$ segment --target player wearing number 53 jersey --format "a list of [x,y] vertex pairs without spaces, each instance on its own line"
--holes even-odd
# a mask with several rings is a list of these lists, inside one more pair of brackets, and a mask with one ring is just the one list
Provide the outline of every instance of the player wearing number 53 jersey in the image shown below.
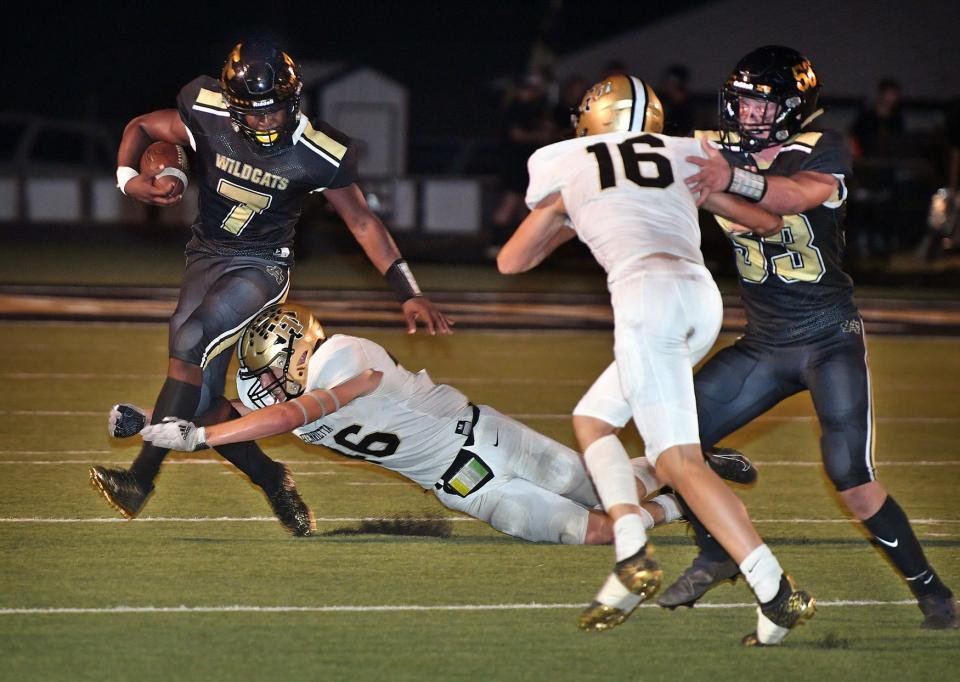
[[[700,256],[696,201],[683,182],[698,169],[691,159],[705,160],[707,153],[697,141],[663,136],[661,105],[650,87],[635,77],[614,76],[593,86],[582,99],[577,120],[577,138],[540,149],[530,157],[527,203],[533,209],[498,255],[499,270],[511,274],[534,267],[559,244],[577,235],[606,270],[614,315],[614,351],[619,389],[609,396],[615,405],[624,397],[646,446],[646,457],[660,479],[684,495],[731,554],[742,563],[762,608],[757,632],[764,643],[776,643],[814,611],[814,599],[793,587],[753,526],[742,503],[705,464],[700,444],[691,368],[714,344],[722,319],[721,297]],[[584,630],[604,630],[621,624],[638,605],[658,591],[661,575],[637,513],[637,497],[632,488],[628,455],[610,425],[608,432],[580,439],[586,465],[606,511],[614,520],[616,565],[592,603],[580,616],[579,625]],[[705,205],[711,210],[758,228],[773,230],[781,223],[778,217],[722,192],[709,198]]]
[[[873,460],[874,428],[872,397],[862,321],[852,300],[852,281],[841,269],[846,180],[850,173],[850,155],[837,132],[810,132],[806,127],[818,114],[819,82],[810,61],[792,49],[770,45],[751,52],[738,63],[721,92],[721,132],[706,135],[722,143],[722,153],[708,152],[708,159],[692,159],[701,169],[687,183],[707,201],[714,191],[734,192],[783,217],[782,229],[747,232],[729,220],[719,219],[733,246],[747,318],[747,332],[734,345],[719,352],[696,374],[695,383],[701,442],[708,447],[793,394],[809,389],[821,428],[820,448],[825,470],[852,515],[861,521],[911,588],[924,615],[923,628],[957,627],[956,605],[949,589],[942,583],[927,561],[905,514],[877,479]],[[693,515],[701,552],[693,566],[661,595],[658,603],[669,608],[695,603],[712,585],[738,574],[737,567]]]
[[[167,378],[153,410],[154,420],[169,416],[190,418],[214,408],[220,410],[220,419],[230,417],[232,407],[221,401],[229,353],[243,327],[264,307],[285,300],[289,287],[294,229],[306,195],[323,191],[376,268],[387,278],[401,302],[410,334],[415,332],[418,319],[432,332],[450,333],[450,322],[422,294],[385,227],[368,206],[358,187],[354,148],[348,137],[323,123],[311,121],[300,112],[301,75],[295,62],[274,44],[262,41],[237,43],[224,64],[219,80],[201,76],[180,90],[176,109],[156,111],[136,118],[127,125],[118,151],[118,187],[126,194],[144,202],[165,206],[183,197],[166,195],[151,182],[160,169],[141,175],[134,169],[147,145],[156,140],[191,146],[198,155],[195,165],[200,192],[199,211],[187,249],[187,264],[178,304],[169,324],[169,361]],[[263,488],[284,524],[296,535],[308,534],[310,529],[305,509],[282,466],[270,459],[252,442],[227,445],[217,450]],[[137,516],[149,494],[167,450],[145,445],[129,470],[93,467],[90,478],[105,497],[127,517]]]
[[[406,370],[380,345],[363,338],[338,334],[327,338],[315,317],[304,307],[289,303],[269,308],[255,318],[239,340],[238,394],[245,417],[200,429],[187,421],[170,421],[146,427],[140,435],[156,444],[184,450],[291,432],[310,445],[324,445],[344,455],[369,461],[401,474],[436,495],[444,505],[490,523],[495,529],[527,540],[572,543],[602,543],[611,541],[610,520],[592,508],[599,503],[577,453],[484,405],[474,406],[457,388],[433,382],[425,370],[415,373]],[[659,496],[644,504],[648,523],[676,519],[674,501],[668,496]],[[635,462],[636,485],[646,497],[658,485],[645,462]]]

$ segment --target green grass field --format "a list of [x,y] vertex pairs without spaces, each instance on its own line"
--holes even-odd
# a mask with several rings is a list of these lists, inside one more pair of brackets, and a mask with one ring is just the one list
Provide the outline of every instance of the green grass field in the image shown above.
[[[714,590],[697,609],[672,612],[645,606],[614,632],[597,635],[578,632],[575,619],[611,567],[611,548],[534,545],[500,535],[482,524],[457,517],[448,539],[326,532],[357,527],[363,517],[449,515],[430,495],[388,473],[282,436],[265,442],[267,451],[290,464],[305,498],[319,517],[319,536],[292,540],[272,518],[266,500],[237,472],[207,453],[171,456],[141,520],[122,522],[87,483],[91,463],[129,464],[139,445],[134,441],[110,442],[105,433],[105,411],[118,400],[151,405],[165,370],[166,334],[162,325],[4,323],[0,422],[0,680],[351,679],[768,679],[954,679],[960,660],[960,632],[925,632],[908,590],[840,510],[818,465],[818,430],[807,396],[792,398],[725,441],[758,461],[762,480],[752,489],[740,490],[760,530],[784,564],[822,603],[816,617],[777,649],[743,650],[738,640],[755,625],[751,594],[742,582]],[[960,460],[955,436],[960,419],[960,339],[871,337],[870,346],[878,421],[877,455],[881,479],[911,516],[929,556],[946,582],[960,589]],[[362,333],[388,347],[407,367],[420,369],[572,446],[568,412],[611,357],[607,333],[460,333],[446,340],[380,330]],[[683,524],[673,524],[652,534],[668,581],[684,569],[695,554]]]

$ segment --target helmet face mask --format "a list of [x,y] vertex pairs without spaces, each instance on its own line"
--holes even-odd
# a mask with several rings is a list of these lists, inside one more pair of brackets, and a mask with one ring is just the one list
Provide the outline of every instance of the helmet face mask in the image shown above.
[[265,407],[274,403],[295,398],[303,394],[306,386],[309,361],[313,354],[326,337],[321,325],[309,310],[297,304],[280,304],[268,308],[258,314],[244,330],[238,345],[237,351],[240,364],[239,377],[244,380],[257,379],[248,387],[247,396],[256,407]]
[[741,59],[721,90],[719,99],[721,144],[726,147],[746,152],[755,152],[769,147],[786,143],[800,133],[822,110],[818,108],[819,83],[810,61],[792,49],[778,46],[768,46],[757,49]]
[[[293,60],[284,52],[274,45],[262,42],[238,43],[230,53],[221,72],[220,85],[234,129],[259,147],[267,148],[289,142],[300,118],[300,95],[302,88],[302,81],[299,69]],[[268,127],[249,121],[248,117],[259,119],[278,112],[283,112],[282,120]]]
[[595,84],[585,93],[577,110],[571,117],[577,137],[607,133],[632,131],[660,133],[663,129],[664,115],[661,102],[651,87],[643,81],[634,77],[622,75],[614,75]]

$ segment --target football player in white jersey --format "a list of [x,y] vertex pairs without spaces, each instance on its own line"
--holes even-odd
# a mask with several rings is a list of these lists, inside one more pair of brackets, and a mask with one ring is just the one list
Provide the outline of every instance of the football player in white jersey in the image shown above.
[[[596,508],[600,503],[577,453],[485,405],[476,406],[454,387],[434,383],[424,369],[416,373],[404,369],[384,348],[367,339],[345,335],[324,336],[323,328],[307,308],[290,303],[268,307],[247,326],[239,343],[238,410],[246,416],[205,427],[179,419],[148,426],[140,432],[145,441],[185,452],[237,441],[253,440],[292,431],[307,443],[326,446],[346,456],[367,460],[401,474],[435,494],[443,505],[486,522],[500,531],[526,540],[575,544],[604,544],[612,541],[612,521]],[[641,509],[645,527],[678,519],[678,507],[672,495],[655,495],[660,485],[645,459],[636,459],[634,495],[650,498]]]
[[[645,444],[646,456],[660,480],[676,489],[740,566],[759,602],[757,636],[762,644],[778,644],[794,626],[813,615],[815,600],[794,587],[754,528],[741,501],[703,461],[691,369],[714,344],[723,318],[720,294],[702,260],[696,200],[682,180],[699,170],[684,157],[707,155],[699,141],[662,136],[663,108],[650,86],[631,76],[613,76],[593,86],[583,97],[576,120],[576,137],[537,150],[528,161],[530,181],[526,200],[532,211],[498,255],[498,269],[507,274],[530,270],[563,242],[577,236],[606,270],[614,313],[614,352],[620,385]],[[608,432],[595,440],[580,432],[585,462],[605,509],[614,521],[616,565],[594,600],[580,616],[579,627],[600,632],[621,624],[642,601],[659,590],[662,573],[655,560],[639,515],[630,459],[617,436]],[[746,227],[764,231],[777,228],[782,219],[727,193],[712,193],[703,206]]]

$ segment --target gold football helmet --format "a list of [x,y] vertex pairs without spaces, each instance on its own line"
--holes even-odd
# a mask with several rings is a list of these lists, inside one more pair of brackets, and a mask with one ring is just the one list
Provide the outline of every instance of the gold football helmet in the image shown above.
[[650,85],[635,77],[623,75],[613,75],[597,83],[587,90],[573,118],[577,137],[620,131],[628,131],[662,133],[664,124],[664,112],[661,102]]
[[237,350],[240,366],[239,375],[240,379],[259,379],[250,386],[247,394],[253,404],[262,407],[278,401],[280,391],[288,399],[296,398],[305,391],[309,359],[326,337],[323,328],[309,309],[299,304],[284,303],[266,308],[255,317],[243,331]]

